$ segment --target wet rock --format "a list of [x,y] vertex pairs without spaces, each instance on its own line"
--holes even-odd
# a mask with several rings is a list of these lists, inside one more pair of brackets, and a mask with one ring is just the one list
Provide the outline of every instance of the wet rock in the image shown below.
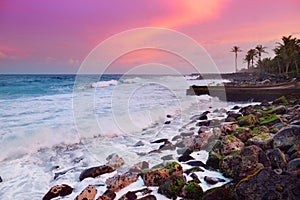
[[159,150],[175,150],[176,148],[170,141],[166,141],[164,144],[159,147]]
[[200,185],[194,182],[189,182],[188,184],[184,186],[183,191],[183,196],[187,199],[202,199],[203,193],[203,191]]
[[232,108],[230,109],[233,110],[237,110],[241,108],[240,106],[236,105]]
[[3,182],[1,175],[0,177],[0,183]]
[[169,142],[168,139],[160,139],[156,140],[151,142],[152,143],[164,143]]
[[138,199],[136,200],[156,200],[156,197],[153,195],[149,195]]
[[284,174],[278,175],[272,170],[266,169],[262,169],[262,170],[252,174],[246,178],[241,180],[236,186],[236,193],[237,199],[300,199],[300,179],[295,176],[288,174]]
[[149,169],[149,163],[145,161],[141,161],[143,162],[140,162],[136,164],[131,167],[130,168],[128,171],[129,172],[134,173],[132,172],[139,173],[143,170],[148,169]]
[[285,153],[289,153],[291,154],[297,151],[300,151],[300,126],[297,126],[293,125],[282,129],[277,133],[275,135],[273,139],[273,144],[274,148],[278,148],[282,150]]
[[271,105],[267,100],[263,100],[260,105],[265,107],[269,107]]
[[223,159],[221,163],[221,171],[227,175],[225,176],[228,176],[234,178],[242,178],[247,176],[258,170],[260,168],[270,168],[271,166],[270,161],[262,149],[254,145],[250,145],[252,146],[245,147],[239,154],[231,155],[228,156]]
[[181,139],[183,137],[181,135],[177,135],[173,137],[172,140],[173,141],[175,141]]
[[274,108],[270,113],[271,114],[285,114],[287,110],[286,106],[282,105],[279,106]]
[[162,194],[167,197],[172,199],[176,199],[178,196],[182,196],[182,188],[184,187],[185,181],[183,177],[184,176],[178,176],[172,175],[174,176],[170,176],[164,183],[160,185],[158,189],[158,193]]
[[253,114],[249,114],[249,115],[241,117],[238,120],[238,124],[241,126],[254,126],[258,121],[257,117],[254,115]]
[[137,181],[139,174],[137,173],[126,172],[126,173],[120,175],[118,174],[106,180],[107,188],[115,192],[117,192],[122,189],[126,187],[132,183]]
[[274,135],[273,134],[261,132],[261,133],[251,138],[247,141],[247,144],[251,145],[255,145],[263,149],[264,150],[270,149],[272,148],[272,144]]
[[241,112],[243,116],[246,116],[254,113],[255,112],[254,107],[253,105],[249,105],[249,106],[244,107],[239,110],[240,114]]
[[183,132],[179,134],[184,137],[188,137],[194,135],[194,132],[192,131],[188,132]]
[[184,173],[188,175],[191,173],[196,172],[204,172],[204,170],[199,167],[192,167],[192,168],[185,170]]
[[145,185],[150,186],[158,186],[164,183],[168,177],[169,178],[172,175],[182,176],[183,174],[182,166],[179,164],[175,162],[169,162],[165,164],[165,166],[154,168],[148,171],[143,173],[142,177],[144,181]]
[[135,145],[134,143],[134,147],[137,147],[144,146],[144,143],[142,141],[138,141]]
[[75,199],[76,200],[94,200],[95,197],[97,193],[97,189],[94,186],[90,185],[84,189]]
[[284,169],[286,167],[287,163],[287,161],[285,155],[280,149],[276,148],[273,149],[267,153],[267,155],[270,161],[271,165],[273,169],[278,169],[276,168]]
[[209,168],[214,169],[219,169],[219,164],[222,158],[222,156],[221,155],[217,153],[212,150],[209,153],[209,154],[206,164]]
[[188,155],[183,155],[179,157],[178,160],[180,162],[185,162],[190,160],[194,160],[194,158],[192,156]]
[[252,137],[253,137],[253,135],[251,129],[242,127],[240,128],[238,128],[234,133],[235,136],[243,142],[245,142]]
[[204,197],[203,195],[203,200],[235,200],[236,198],[233,185],[229,183],[220,187],[211,189],[205,192]]
[[269,126],[269,127],[274,125],[277,124],[283,123],[282,122],[282,120],[279,115],[273,114],[274,115],[270,115],[265,117],[260,118],[259,124],[262,125]]
[[202,183],[201,182],[198,177],[195,173],[193,173],[189,176],[194,180],[192,182],[200,184],[198,183]]
[[173,155],[167,155],[160,158],[165,161],[168,160],[174,160]]
[[111,200],[115,199],[116,195],[114,191],[110,190],[106,190],[103,195],[100,196],[96,199],[99,200]]
[[222,127],[222,132],[227,133],[225,134],[230,134],[237,130],[239,127],[236,123],[224,123]]
[[209,184],[213,185],[219,182],[225,182],[225,180],[220,178],[214,177],[205,176],[204,178],[204,182],[205,181]]
[[206,164],[205,164],[201,161],[188,161],[190,162],[186,162],[186,164],[192,166],[196,166],[200,167],[207,168]]
[[226,117],[225,120],[225,122],[236,122],[237,120],[235,118],[231,117]]
[[288,103],[288,102],[285,96],[283,96],[281,97],[276,99],[271,103],[274,105],[281,105],[279,104],[287,105]]
[[169,114],[167,114],[166,116],[167,118],[171,118],[173,117]]
[[197,121],[196,126],[209,126],[211,122],[211,120],[205,120],[203,121],[198,122]]
[[296,158],[296,159],[290,161],[287,165],[287,171],[294,174],[299,175],[300,175],[300,158]]
[[135,192],[132,192],[130,191],[128,192],[120,198],[117,200],[136,200],[137,198],[137,194],[136,196]]
[[165,121],[164,124],[166,124],[166,125],[171,123],[171,121]]
[[237,119],[238,117],[242,117],[242,114],[241,113],[237,113],[232,111],[229,111],[227,115],[227,118],[229,118],[229,117]]
[[219,143],[215,145],[213,151],[223,156],[229,155],[230,154],[234,152],[240,151],[244,146],[244,143],[239,139],[232,135],[226,135],[226,136],[222,138],[222,139]]
[[207,114],[211,112],[208,111],[207,111],[203,112],[203,113],[199,115],[195,115],[190,118],[191,121],[200,120],[207,120],[208,119]]
[[296,151],[298,152],[293,153],[290,158],[292,160],[298,158],[300,158],[300,151]]
[[119,168],[124,165],[125,162],[124,161],[121,157],[118,156],[120,155],[118,155],[114,153],[114,154],[109,155],[106,159],[108,162],[107,161],[106,165],[111,167],[114,168]]
[[94,167],[90,168],[85,170],[80,174],[79,179],[81,181],[86,178],[90,177],[94,178],[101,175],[106,173],[110,173],[116,170],[114,169],[116,168],[110,167],[112,166],[103,165],[102,166]]
[[49,200],[53,198],[61,196],[61,197],[66,196],[72,193],[73,189],[73,188],[68,185],[64,184],[60,185],[58,185],[54,186],[47,192],[43,198],[43,200]]
[[152,192],[153,191],[147,188],[143,188],[145,189],[142,189],[134,191],[130,191],[128,192],[120,198],[117,200],[134,200],[138,198],[138,196],[145,195],[146,195]]

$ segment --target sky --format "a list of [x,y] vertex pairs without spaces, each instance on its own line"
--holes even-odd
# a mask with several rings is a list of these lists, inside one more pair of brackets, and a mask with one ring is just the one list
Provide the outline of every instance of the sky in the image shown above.
[[[203,47],[221,72],[234,72],[234,54],[229,51],[234,45],[239,46],[243,50],[238,57],[238,69],[245,68],[247,64],[243,62],[243,58],[248,50],[259,44],[267,47],[268,54],[264,54],[263,57],[274,57],[272,49],[276,46],[276,42],[280,42],[281,37],[291,35],[300,39],[300,0],[294,0],[194,0],[65,0],[0,0],[0,73],[76,73],[84,60],[95,47],[116,34],[133,29],[147,27],[159,27],[177,31],[189,37]],[[152,49],[141,49],[119,57],[110,67],[108,72],[115,73],[123,73],[138,65],[155,62],[164,64],[181,70],[187,73],[192,72],[192,68],[181,58],[170,53]],[[148,41],[159,43],[169,39],[149,36]],[[126,42],[135,43],[142,38],[134,35]],[[109,52],[113,52],[117,46],[108,47]],[[179,42],[173,40],[175,46]]]

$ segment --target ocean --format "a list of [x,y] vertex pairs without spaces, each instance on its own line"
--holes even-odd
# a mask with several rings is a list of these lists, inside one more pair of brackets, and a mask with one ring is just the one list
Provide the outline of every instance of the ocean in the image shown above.
[[[175,152],[167,151],[159,154],[148,154],[147,152],[158,148],[160,144],[153,144],[149,142],[163,138],[171,138],[179,134],[178,130],[189,122],[191,116],[208,110],[212,111],[218,108],[228,108],[235,104],[220,101],[207,95],[198,97],[185,95],[186,89],[191,85],[221,84],[222,80],[191,80],[195,77],[186,76],[156,75],[135,75],[105,74],[100,77],[95,75],[26,75],[0,75],[0,175],[3,181],[0,185],[0,199],[41,199],[51,186],[65,183],[75,188],[73,194],[63,199],[73,199],[84,188],[90,184],[98,185],[98,191],[105,191],[105,179],[86,180],[79,182],[78,178],[81,171],[89,167],[105,164],[108,156],[115,153],[122,157],[125,161],[125,165],[130,166],[140,161],[148,161],[152,166],[161,162],[163,156],[170,155],[176,158]],[[219,113],[210,112],[209,118],[221,117]],[[201,158],[205,161],[207,155],[203,154]],[[223,177],[219,174],[215,175]]]

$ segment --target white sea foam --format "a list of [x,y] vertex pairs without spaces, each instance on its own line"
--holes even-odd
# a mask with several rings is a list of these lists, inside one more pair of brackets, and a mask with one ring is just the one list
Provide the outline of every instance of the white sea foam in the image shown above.
[[109,81],[101,81],[94,83],[91,84],[91,87],[94,88],[101,88],[117,85],[118,83],[118,81],[116,80],[111,80]]

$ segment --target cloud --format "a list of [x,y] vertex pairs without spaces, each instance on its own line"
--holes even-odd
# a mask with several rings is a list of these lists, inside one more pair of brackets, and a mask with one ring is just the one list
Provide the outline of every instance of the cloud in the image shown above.
[[4,52],[0,51],[0,60],[4,60],[5,59],[9,57],[4,53]]
[[157,21],[154,21],[153,25],[158,27],[175,28],[181,26],[192,24],[197,22],[201,22],[218,16],[220,11],[223,6],[229,0],[211,0],[209,1],[190,0],[186,1],[176,1],[176,4],[172,1],[170,1],[170,5],[167,6],[172,9],[172,11],[170,15],[161,19]]
[[80,65],[80,61],[77,59],[70,58],[68,62],[68,64],[73,65],[71,66],[76,66]]

